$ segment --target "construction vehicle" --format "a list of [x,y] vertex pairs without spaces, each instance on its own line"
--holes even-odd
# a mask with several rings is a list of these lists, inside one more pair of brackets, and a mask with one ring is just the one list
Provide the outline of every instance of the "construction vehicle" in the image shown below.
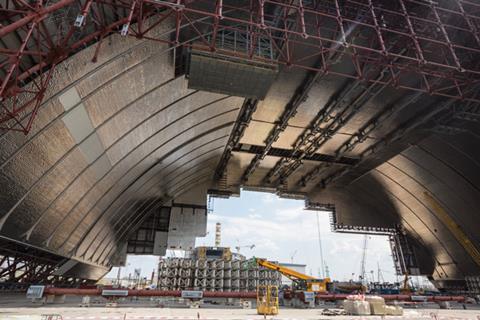
[[259,285],[257,288],[257,313],[260,315],[277,315],[279,310],[279,292],[277,286],[263,285]]
[[257,264],[268,269],[277,271],[288,278],[294,283],[293,291],[302,291],[320,293],[324,293],[328,292],[329,286],[331,282],[330,278],[320,279],[310,276],[301,273],[294,270],[277,264],[269,261],[265,259],[254,258]]

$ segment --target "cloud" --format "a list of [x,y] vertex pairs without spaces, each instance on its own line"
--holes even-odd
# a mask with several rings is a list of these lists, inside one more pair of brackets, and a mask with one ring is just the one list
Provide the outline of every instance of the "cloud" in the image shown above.
[[[208,225],[210,233],[207,239],[199,238],[198,244],[213,244],[215,223],[222,222],[222,245],[234,247],[255,244],[254,250],[242,246],[240,252],[248,257],[255,256],[267,258],[273,261],[290,262],[292,253],[297,251],[293,262],[307,264],[307,272],[311,271],[316,277],[320,264],[320,258],[317,223],[317,212],[303,209],[305,204],[301,201],[289,200],[280,200],[275,194],[247,192],[243,191],[240,199],[218,200],[213,214],[209,214]],[[329,266],[331,278],[342,280],[349,280],[354,272],[357,278],[360,269],[360,262],[362,254],[363,236],[354,234],[336,233],[331,232],[329,213],[324,212],[318,212],[320,224],[324,263]],[[388,243],[385,237],[378,237],[372,236],[368,243],[367,254],[367,270],[377,270],[377,261],[383,270],[393,270]],[[384,272],[385,276],[393,279],[393,272]]]
[[[216,221],[222,223],[222,245],[231,247],[234,252],[236,246],[246,246],[255,244],[255,248],[241,247],[240,252],[248,257],[252,256],[263,257],[273,261],[290,262],[293,252],[297,251],[293,262],[307,264],[307,272],[311,271],[316,277],[320,264],[317,222],[317,212],[303,210],[304,205],[302,201],[285,199],[281,200],[274,194],[242,191],[241,198],[216,199],[214,212],[208,214],[207,237],[197,238],[196,245],[214,246],[215,230]],[[328,213],[318,212],[320,224],[324,263],[329,266],[331,278],[339,280],[349,280],[354,272],[357,278],[359,272],[363,241],[363,236],[359,235],[340,233],[333,233],[330,229],[330,219]],[[394,280],[393,264],[389,247],[386,237],[372,236],[368,242],[366,265],[366,270],[377,270],[377,261],[388,280]],[[148,275],[159,259],[143,260],[148,257],[139,256],[138,260],[128,260],[135,261],[135,267],[142,267],[142,272]],[[126,268],[122,268],[122,276],[126,272]],[[116,276],[115,269],[110,275]]]
[[264,193],[263,195],[262,193],[261,201],[265,203],[273,203],[278,197],[273,194],[269,193]]
[[[307,271],[311,270],[316,277],[320,264],[320,256],[318,239],[317,214],[320,224],[324,263],[329,266],[330,274],[334,279],[345,280],[351,279],[352,273],[359,274],[362,253],[363,239],[362,235],[340,233],[332,233],[330,225],[330,218],[328,212],[319,212],[304,210],[304,203],[300,201],[290,200],[279,201],[276,195],[247,192],[242,192],[242,199],[224,200],[215,207],[215,213],[209,216],[209,229],[214,230],[215,222],[220,221],[223,227],[222,236],[222,244],[232,246],[256,244],[253,250],[246,248],[241,248],[241,253],[249,256],[253,255],[277,261],[290,261],[292,253],[297,251],[294,262],[307,264]],[[366,263],[367,270],[376,270],[379,261],[383,270],[392,270],[392,261],[387,241],[385,237],[370,236],[368,243]],[[213,243],[213,237],[212,240],[205,240],[199,243]],[[389,273],[385,272],[389,277],[393,277],[393,272]]]
[[[221,222],[223,227],[223,232],[224,238],[251,239],[267,242],[267,240],[280,238],[283,240],[308,241],[317,238],[316,226],[314,217],[305,217],[301,218],[301,214],[307,214],[300,208],[295,209],[283,209],[274,213],[273,216],[266,217],[258,214],[251,214],[243,217],[233,216],[217,216],[216,220]],[[299,232],[303,236],[299,237]]]
[[285,222],[286,221],[294,221],[299,219],[301,215],[307,214],[309,213],[304,211],[302,206],[301,208],[299,205],[299,207],[280,209],[278,209],[274,210],[274,214],[277,220]]
[[348,256],[352,257],[352,255],[358,255],[362,253],[362,250],[361,245],[356,242],[352,241],[351,239],[347,240],[343,240],[339,239],[337,240],[332,242],[328,251],[329,255],[341,255]]

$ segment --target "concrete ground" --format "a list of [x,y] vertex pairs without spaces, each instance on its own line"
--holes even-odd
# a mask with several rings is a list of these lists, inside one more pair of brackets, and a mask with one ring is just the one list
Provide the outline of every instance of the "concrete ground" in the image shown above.
[[[193,309],[186,307],[158,307],[158,303],[147,300],[135,301],[123,301],[116,308],[110,307],[105,307],[105,301],[99,299],[88,307],[79,307],[80,297],[69,297],[64,304],[48,304],[32,303],[26,300],[24,296],[0,296],[0,320],[21,320],[25,319],[38,320],[119,320],[137,319],[164,320],[219,320],[223,319],[230,320],[260,320],[265,318],[256,314],[256,309],[244,309],[232,307],[221,307],[213,305],[205,305],[198,309]],[[325,320],[332,319],[345,320],[349,319],[360,320],[382,320],[386,319],[399,320],[480,320],[480,308],[476,306],[468,306],[468,310],[460,309],[441,310],[432,305],[423,308],[405,309],[403,316],[389,316],[385,317],[375,316],[328,316],[322,315],[322,309],[281,309],[277,316],[267,316],[267,320]],[[326,307],[334,308],[334,304]],[[458,304],[453,308],[461,308]],[[62,316],[57,318],[55,315]]]

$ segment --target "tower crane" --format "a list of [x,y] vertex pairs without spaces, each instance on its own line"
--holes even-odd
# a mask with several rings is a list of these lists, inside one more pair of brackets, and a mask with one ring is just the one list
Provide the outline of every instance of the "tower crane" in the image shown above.
[[320,277],[323,277],[325,274],[325,268],[323,256],[323,251],[321,237],[320,222],[319,217],[319,213],[317,210],[316,214],[317,228],[318,236],[319,248],[320,266]]
[[255,249],[255,244],[250,244],[252,245],[239,245],[235,247],[236,250],[239,255],[241,248],[249,248],[251,251],[254,247]]
[[384,276],[383,278],[383,274],[378,261],[377,262],[377,278],[379,283],[384,283],[385,281]]
[[366,263],[366,256],[368,240],[368,235],[364,235],[362,251],[361,265],[361,269],[359,277],[361,282],[361,283],[365,285],[367,281],[366,276],[366,269],[365,271]]
[[297,249],[291,254],[290,259],[291,257],[291,262],[293,265],[295,255],[296,255],[298,250]]

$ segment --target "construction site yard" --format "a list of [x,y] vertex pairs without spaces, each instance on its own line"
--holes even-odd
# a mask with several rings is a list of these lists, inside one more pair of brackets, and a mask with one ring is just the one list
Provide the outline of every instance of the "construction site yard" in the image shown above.
[[69,297],[63,304],[50,304],[32,303],[19,294],[10,296],[1,296],[0,301],[0,320],[34,319],[57,320],[94,320],[98,319],[107,320],[148,319],[155,320],[196,320],[201,319],[210,320],[225,319],[229,320],[266,319],[290,320],[297,319],[315,320],[330,319],[342,320],[347,319],[402,319],[415,320],[419,319],[446,320],[463,319],[480,320],[480,306],[472,304],[465,309],[462,304],[452,304],[450,309],[439,309],[438,305],[434,304],[419,305],[405,308],[403,316],[375,316],[325,315],[323,310],[339,311],[334,303],[311,309],[303,309],[281,308],[279,314],[275,316],[268,316],[258,315],[255,308],[245,309],[222,305],[203,305],[198,308],[180,307],[163,307],[154,301],[144,300],[123,301],[119,303],[117,307],[105,307],[105,301],[96,303],[88,307],[80,307],[80,297]]
[[[4,320],[35,319],[49,319],[44,316],[62,315],[62,318],[52,317],[52,320],[62,319],[67,320],[94,320],[98,319],[107,320],[141,319],[160,320],[195,320],[199,319],[212,320],[222,319],[231,320],[264,319],[264,316],[258,315],[254,309],[211,308],[197,309],[165,308],[128,307],[116,308],[94,307],[89,308],[71,307],[40,307],[36,308],[28,307],[20,307],[18,308],[4,308],[0,310],[0,319]],[[405,310],[404,316],[389,316],[385,317],[377,316],[328,316],[322,315],[322,309],[280,309],[280,313],[275,316],[267,316],[266,319],[290,320],[297,319],[315,320],[328,319],[336,319],[340,320],[349,319],[407,319],[412,320],[423,319],[444,320],[465,319],[478,320],[480,316],[480,310],[451,310],[425,309]]]

